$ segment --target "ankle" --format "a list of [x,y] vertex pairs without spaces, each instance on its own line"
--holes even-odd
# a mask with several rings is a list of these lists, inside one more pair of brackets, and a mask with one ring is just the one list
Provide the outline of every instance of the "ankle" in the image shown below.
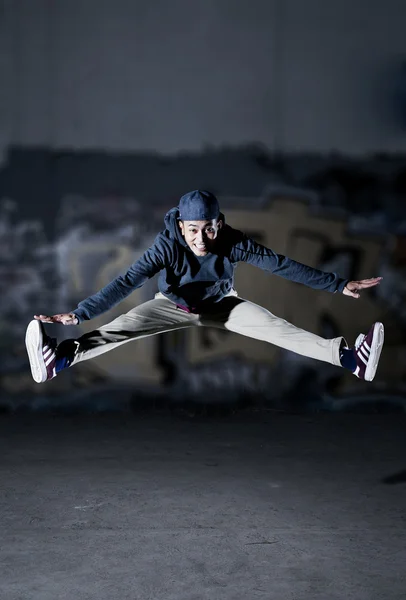
[[357,366],[356,357],[354,349],[343,346],[341,347],[339,352],[340,362],[343,367],[353,372],[355,371]]
[[63,341],[57,346],[56,351],[56,374],[63,369],[69,367],[72,363],[78,350],[79,344],[75,339],[68,339]]

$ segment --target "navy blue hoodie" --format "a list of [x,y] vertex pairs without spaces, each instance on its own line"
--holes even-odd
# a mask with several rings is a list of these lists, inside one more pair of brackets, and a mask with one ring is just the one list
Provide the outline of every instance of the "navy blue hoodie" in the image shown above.
[[94,295],[80,302],[74,312],[80,322],[91,319],[109,310],[159,272],[158,286],[161,293],[175,303],[202,313],[209,310],[233,289],[235,265],[240,261],[248,263],[289,280],[306,285],[312,288],[331,292],[342,291],[348,281],[333,273],[327,273],[302,264],[276,253],[246,236],[241,232],[225,224],[224,214],[219,215],[224,224],[219,231],[216,239],[215,252],[200,257],[194,254],[182,236],[178,223],[179,211],[176,206],[165,215],[165,230],[158,234],[153,244],[128,270],[125,274],[119,276]]

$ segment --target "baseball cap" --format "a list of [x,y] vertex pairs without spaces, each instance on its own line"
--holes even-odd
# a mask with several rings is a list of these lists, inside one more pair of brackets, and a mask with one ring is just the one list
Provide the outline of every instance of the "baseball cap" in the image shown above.
[[203,190],[194,190],[182,196],[179,202],[179,207],[180,219],[188,221],[197,220],[208,220],[217,219],[220,214],[219,204],[215,195],[210,192]]

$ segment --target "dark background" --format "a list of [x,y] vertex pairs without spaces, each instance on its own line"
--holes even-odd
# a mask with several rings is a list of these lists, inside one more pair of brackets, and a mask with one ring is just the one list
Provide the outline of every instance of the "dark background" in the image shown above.
[[[405,600],[406,451],[405,421],[406,385],[406,2],[397,0],[0,0],[0,600]],[[298,325],[326,337],[345,336],[350,344],[376,320],[385,324],[385,343],[375,381],[363,383],[346,370],[282,351],[269,344],[202,327],[143,339],[67,369],[45,385],[33,382],[23,338],[32,314],[66,312],[124,271],[148,247],[163,226],[163,216],[186,191],[204,187],[217,194],[228,222],[294,259],[356,279],[384,276],[382,284],[358,300],[308,289],[240,263],[235,280],[239,293]],[[47,326],[47,332],[60,340],[97,327],[155,294],[155,279],[106,314],[77,327]]]
[[[194,410],[254,406],[293,410],[404,411],[405,308],[406,148],[405,4],[400,1],[376,2],[273,0],[250,3],[222,0],[203,2],[82,2],[6,1],[1,2],[0,190],[1,364],[0,402],[4,410],[96,410],[195,405]],[[102,362],[91,361],[41,387],[31,381],[24,345],[24,329],[34,313],[67,311],[117,275],[146,248],[163,225],[163,215],[187,190],[206,187],[218,195],[225,211],[268,211],[275,199],[303,202],[317,218],[326,219],[326,239],[333,221],[344,221],[350,247],[360,254],[369,252],[364,240],[374,240],[381,249],[369,267],[349,269],[356,278],[384,275],[384,284],[367,296],[374,306],[373,318],[383,320],[388,332],[381,365],[374,383],[366,387],[342,371],[277,352],[264,362],[247,359],[242,337],[237,352],[216,354],[217,340],[207,336],[199,342],[210,350],[202,363],[189,363],[188,342],[181,335],[143,342],[124,356],[113,352]],[[356,335],[370,326],[367,306],[363,320],[348,299],[345,322],[321,319],[314,325],[320,335]],[[315,258],[315,266],[333,266],[346,276],[349,267],[327,252]],[[264,305],[273,310],[273,291],[279,284],[271,277]],[[155,290],[153,281],[132,303],[151,297]],[[67,338],[66,328],[50,327],[50,334]],[[82,328],[72,328],[68,335],[80,335]],[[252,269],[251,279],[253,287],[258,273]],[[316,291],[314,303],[324,302]],[[297,293],[292,286],[285,296]]]

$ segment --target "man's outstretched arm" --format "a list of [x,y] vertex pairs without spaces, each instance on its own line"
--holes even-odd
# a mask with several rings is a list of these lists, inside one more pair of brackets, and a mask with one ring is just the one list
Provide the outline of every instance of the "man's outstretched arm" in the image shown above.
[[115,306],[157,273],[165,266],[166,254],[164,246],[160,244],[155,244],[147,250],[140,259],[133,264],[124,275],[120,275],[95,294],[78,303],[78,308],[68,313],[61,313],[50,316],[41,314],[33,317],[45,323],[59,323],[65,325],[75,325],[85,320],[89,320],[102,314]]
[[358,291],[378,285],[381,281],[383,277],[378,277],[357,281],[350,281],[341,277],[336,273],[331,273],[320,270],[298,262],[280,254],[275,253],[272,249],[266,247],[249,238],[240,232],[235,232],[240,234],[237,238],[233,246],[231,253],[231,259],[246,262],[284,278],[307,286],[316,289],[325,290],[331,292],[339,292],[357,299],[361,296]]

